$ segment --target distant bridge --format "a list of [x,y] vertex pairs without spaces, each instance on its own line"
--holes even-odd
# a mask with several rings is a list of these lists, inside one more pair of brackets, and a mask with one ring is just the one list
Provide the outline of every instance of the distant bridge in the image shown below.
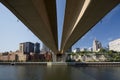
[[17,16],[35,35],[47,46],[55,53],[63,53],[69,48],[77,41],[87,32],[95,25],[109,12],[117,5],[120,3],[120,0],[66,0],[66,5],[65,12],[63,29],[61,45],[60,52],[58,49],[58,38],[57,25],[56,0],[0,0],[0,2],[4,4],[9,10],[13,12],[13,14]]

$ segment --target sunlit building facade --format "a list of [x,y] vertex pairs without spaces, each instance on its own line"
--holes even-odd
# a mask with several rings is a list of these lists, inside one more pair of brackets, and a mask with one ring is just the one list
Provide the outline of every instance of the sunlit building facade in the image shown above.
[[110,41],[109,44],[109,50],[111,50],[115,51],[120,52],[120,39],[115,39],[117,40]]
[[102,46],[101,42],[95,39],[93,42],[93,52],[98,52],[102,47]]

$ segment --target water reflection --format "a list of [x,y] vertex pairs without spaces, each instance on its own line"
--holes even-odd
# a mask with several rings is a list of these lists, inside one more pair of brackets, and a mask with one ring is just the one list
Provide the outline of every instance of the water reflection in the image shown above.
[[[89,77],[89,80],[120,80],[120,76],[117,74],[120,74],[120,67],[84,67],[80,68],[81,67],[77,68],[74,69],[76,69],[80,71],[81,71],[82,74],[85,74],[86,78],[88,78]],[[88,79],[84,79],[84,80],[88,80]],[[81,80],[82,80],[82,79],[81,78]]]
[[66,66],[53,66],[51,67],[47,67],[47,68],[44,75],[44,80],[71,80],[70,76],[69,76],[71,72],[70,68]]
[[23,65],[19,66],[17,65],[13,66],[9,65],[0,65],[0,80],[120,80],[120,75],[119,77],[120,71],[120,67],[80,67],[64,66],[52,66],[50,67],[38,65]]

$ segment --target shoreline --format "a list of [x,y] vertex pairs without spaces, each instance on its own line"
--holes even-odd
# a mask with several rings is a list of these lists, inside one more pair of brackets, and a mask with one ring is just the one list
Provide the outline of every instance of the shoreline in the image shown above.
[[60,66],[64,65],[69,66],[74,66],[84,67],[88,67],[92,66],[90,67],[101,66],[120,66],[120,62],[0,62],[0,65],[45,65],[49,66],[60,65]]

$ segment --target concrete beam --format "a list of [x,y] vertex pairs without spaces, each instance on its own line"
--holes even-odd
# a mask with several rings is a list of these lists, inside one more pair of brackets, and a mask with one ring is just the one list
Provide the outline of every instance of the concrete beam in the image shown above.
[[36,36],[47,46],[53,51],[56,53],[58,52],[58,43],[57,28],[57,24],[56,7],[56,0],[1,0],[1,1],[8,9],[12,11],[14,15],[20,19]]
[[80,19],[79,20],[78,22],[78,18],[82,11],[81,7],[84,8],[85,1],[89,1],[89,0],[67,0],[66,5],[65,21],[64,23],[63,30],[62,40],[61,47],[61,53],[65,52],[65,51],[69,48],[77,41],[86,33],[100,21],[107,13],[111,11],[114,7],[120,3],[120,0],[91,0],[90,1],[86,9],[84,12],[84,13]]

